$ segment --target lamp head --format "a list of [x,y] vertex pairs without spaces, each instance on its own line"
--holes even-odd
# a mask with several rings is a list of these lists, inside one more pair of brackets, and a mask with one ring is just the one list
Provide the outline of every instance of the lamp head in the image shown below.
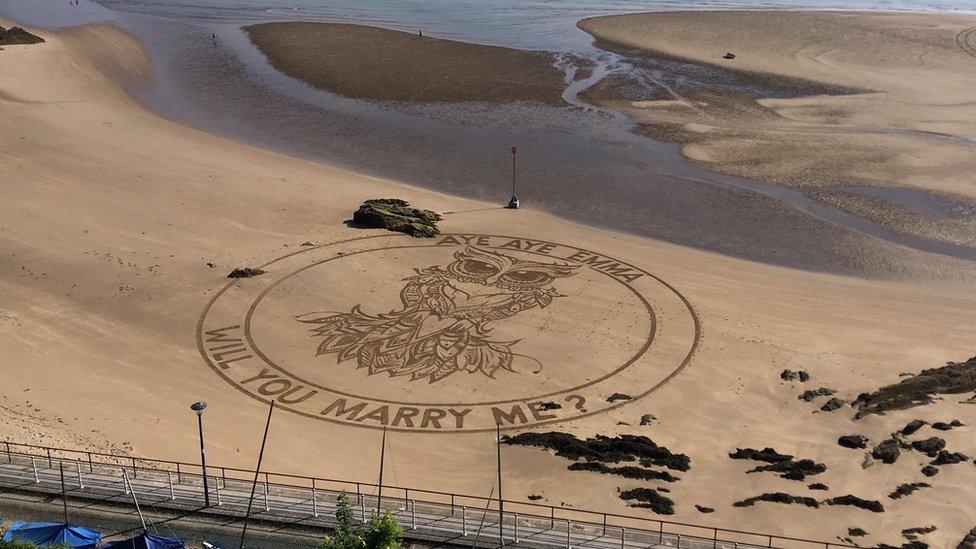
[[200,401],[195,403],[191,405],[191,409],[199,415],[206,409],[207,405],[205,402]]

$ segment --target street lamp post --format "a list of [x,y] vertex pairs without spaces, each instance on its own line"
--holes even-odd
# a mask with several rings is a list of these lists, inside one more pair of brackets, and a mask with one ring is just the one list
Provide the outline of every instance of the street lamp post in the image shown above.
[[508,204],[508,208],[513,209],[518,209],[520,204],[518,197],[517,199],[516,184],[516,159],[518,152],[517,147],[512,146],[511,152],[513,161],[512,180],[512,195]]
[[210,507],[209,487],[206,464],[202,419],[202,414],[208,405],[204,402],[200,401],[191,405],[191,409],[197,414],[198,420],[200,444],[201,460],[203,476],[203,482],[205,507]]

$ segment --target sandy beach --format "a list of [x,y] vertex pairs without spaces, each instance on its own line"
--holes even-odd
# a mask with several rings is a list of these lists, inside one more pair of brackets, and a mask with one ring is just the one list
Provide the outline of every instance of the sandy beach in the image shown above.
[[563,73],[554,67],[552,55],[500,47],[480,45],[422,36],[421,30],[414,34],[361,25],[292,22],[258,24],[245,29],[251,40],[277,69],[288,75],[320,88],[353,98],[393,101],[457,102],[468,101],[528,101],[562,106]]
[[[861,527],[860,545],[903,544],[902,529],[938,526],[922,538],[933,547],[952,547],[972,528],[976,406],[958,404],[972,394],[949,394],[928,405],[855,419],[851,401],[906,376],[974,356],[976,297],[969,263],[884,244],[903,267],[895,278],[832,274],[774,266],[567,221],[531,207],[507,211],[498,203],[465,199],[269,151],[176,124],[152,113],[125,91],[155,82],[153,63],[137,38],[107,25],[58,30],[28,29],[46,39],[43,44],[5,46],[0,53],[0,168],[5,176],[0,188],[0,348],[5,382],[0,387],[0,432],[11,440],[191,461],[199,459],[191,401],[206,399],[208,461],[251,468],[269,397],[282,405],[271,426],[266,469],[375,482],[381,426],[393,423],[387,447],[387,483],[487,495],[496,475],[491,405],[509,413],[505,433],[560,431],[579,437],[642,435],[691,460],[673,483],[566,469],[573,462],[538,448],[503,446],[506,498],[656,516],[621,499],[618,491],[651,486],[675,502],[672,520],[835,542]],[[754,159],[763,148],[759,129],[705,130],[683,102],[631,104],[627,111],[653,125],[663,121],[706,136],[685,144],[685,153],[711,167],[774,179],[810,158],[846,184],[881,184],[878,179],[846,180],[843,173],[876,170],[821,119],[828,106],[840,108],[862,128],[898,115],[907,129],[972,138],[971,86],[961,57],[923,57],[944,82],[907,77],[918,59],[902,50],[891,55],[905,66],[841,80],[827,58],[794,57],[773,31],[761,51],[786,56],[759,58],[759,47],[723,35],[707,53],[682,44],[680,24],[750,33],[766,19],[724,26],[720,15],[650,15],[669,19],[657,34],[645,16],[583,24],[602,39],[708,62],[730,49],[741,69],[882,91],[925,109],[890,109],[853,96],[761,101],[759,108],[777,113],[777,125],[822,127],[825,141],[777,138],[783,160],[766,164]],[[361,356],[344,361],[321,349],[332,314],[356,323],[371,315],[405,313],[415,288],[435,285],[466,311],[519,300],[481,337],[482,360],[463,364],[438,381],[368,372]],[[890,137],[919,156],[912,170],[903,156],[885,160],[888,171],[909,173],[896,184],[971,199],[976,196],[966,171],[970,146],[900,134]],[[422,240],[346,223],[363,200],[391,196],[444,214],[441,238]],[[970,456],[929,478],[919,472],[933,458],[906,448],[895,463],[862,467],[866,453],[916,418],[928,422],[911,440],[942,436],[948,450]],[[826,465],[800,482],[770,472],[745,472],[764,463],[729,458],[737,448],[766,448]],[[423,90],[352,79],[335,57],[336,84],[379,94],[423,93],[426,100],[456,100],[497,76],[472,75],[453,97],[444,86]],[[739,508],[732,503],[775,491],[825,501],[845,494],[883,503],[884,513],[824,503],[817,508],[766,502]],[[937,17],[892,19],[891,26],[923,21],[940,38],[965,27],[966,19]],[[495,84],[501,100],[551,100],[550,83],[524,96]],[[837,437],[855,433],[871,439],[865,450],[840,447]],[[251,279],[227,280],[236,267],[263,267],[268,273]],[[851,16],[863,34],[895,32],[859,16]],[[889,497],[901,484],[924,481],[931,485],[903,498]],[[859,255],[862,236],[823,243]],[[802,27],[821,15],[767,14]],[[369,402],[357,412],[344,414],[327,391],[347,395],[342,407]],[[506,265],[509,278],[484,276],[485,264]],[[476,65],[497,57],[473,51],[456,54]],[[786,369],[809,372],[809,382],[781,378]],[[955,419],[965,425],[943,432],[930,425]],[[837,148],[853,155],[843,161],[822,161]],[[837,391],[803,400],[803,392],[820,388]],[[412,37],[383,34],[390,48]],[[865,131],[856,135],[877,144],[885,137]],[[830,398],[843,399],[837,410],[822,410]],[[431,41],[438,56],[456,48]],[[512,63],[536,72],[521,53]],[[534,406],[551,400],[562,407],[550,410]],[[811,73],[788,67],[800,58]],[[944,39],[933,40],[932,51],[943,51]],[[640,398],[611,401],[614,392]],[[803,155],[786,153],[803,142]]]
[[[972,91],[974,58],[969,42],[976,20],[973,16],[807,12],[708,12],[644,14],[585,19],[578,26],[595,37],[598,46],[640,57],[657,55],[689,61],[742,74],[747,81],[763,83],[775,96],[769,97],[743,90],[683,90],[653,98],[634,98],[614,89],[627,89],[626,82],[606,82],[588,95],[593,102],[623,108],[656,137],[682,144],[682,155],[710,169],[805,189],[816,188],[811,195],[849,212],[861,212],[885,227],[956,243],[971,243],[976,226],[970,213],[976,193],[973,181],[976,122]],[[850,187],[902,188],[929,191],[959,201],[953,206],[964,213],[933,220],[919,215],[896,200],[885,203],[851,191]],[[735,59],[722,59],[731,52]]]

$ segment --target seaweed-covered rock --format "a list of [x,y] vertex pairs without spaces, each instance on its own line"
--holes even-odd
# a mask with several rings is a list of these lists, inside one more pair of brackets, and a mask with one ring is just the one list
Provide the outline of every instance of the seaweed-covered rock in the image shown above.
[[821,411],[830,412],[835,411],[841,408],[847,404],[848,401],[835,397],[827,401],[820,409]]
[[639,460],[642,466],[660,466],[679,471],[690,471],[690,458],[684,454],[674,453],[664,446],[659,446],[646,436],[624,435],[609,437],[602,435],[582,440],[570,434],[557,432],[538,433],[528,432],[509,437],[503,437],[502,441],[508,444],[540,447],[554,450],[557,456],[575,460],[582,459],[607,463]]
[[957,464],[962,462],[968,460],[968,456],[958,452],[949,452],[945,450],[941,450],[930,464],[933,465],[942,465]]
[[746,472],[748,473],[763,472],[779,472],[782,479],[803,481],[807,475],[816,475],[825,472],[827,468],[825,464],[815,462],[809,459],[791,460],[777,462],[757,467]]
[[668,482],[674,482],[680,479],[665,471],[660,471],[633,466],[612,467],[599,462],[577,462],[570,465],[568,469],[572,471],[589,471],[620,476],[626,478],[642,480],[662,480]]
[[957,418],[948,423],[944,422],[936,422],[932,424],[932,428],[936,430],[944,431],[948,431],[954,428],[965,426]]
[[827,491],[829,489],[828,486],[822,483],[813,483],[809,485],[808,484],[808,489],[813,490],[823,491]]
[[383,228],[391,231],[402,232],[415,237],[432,237],[440,233],[436,223],[442,219],[440,215],[432,211],[408,207],[408,202],[398,199],[372,199],[364,202],[354,214],[353,221],[358,224],[368,227],[377,228]]
[[704,506],[697,504],[695,504],[695,508],[700,512],[704,514],[714,513],[714,509],[709,507]]
[[633,399],[633,397],[629,395],[622,393],[614,393],[608,397],[606,401],[609,403],[620,401],[628,401]]
[[956,549],[976,549],[976,527],[974,527],[959,543],[956,547]]
[[900,455],[900,448],[898,442],[893,439],[888,439],[876,446],[872,452],[872,456],[886,464],[891,464],[895,463]]
[[227,278],[235,279],[240,278],[249,278],[265,274],[267,272],[259,268],[244,267],[246,268],[236,268],[230,272],[227,276]]
[[848,535],[854,537],[863,537],[868,535],[868,532],[860,528],[854,527],[850,527],[852,528],[848,528]]
[[868,438],[861,435],[845,435],[838,438],[838,445],[843,447],[853,449],[863,449],[867,447]]
[[902,535],[907,537],[910,536],[925,535],[936,531],[938,528],[933,525],[923,527],[916,527],[904,529],[901,532]]
[[644,426],[652,424],[656,417],[651,414],[644,414],[639,421],[639,425]]
[[919,483],[908,483],[902,484],[895,489],[888,497],[892,499],[898,499],[910,495],[918,489],[930,487],[928,483],[921,482]]
[[942,450],[946,447],[946,442],[944,439],[937,437],[932,437],[922,440],[914,441],[910,444],[912,448],[933,458]]
[[921,472],[924,476],[929,477],[935,476],[939,472],[939,468],[931,465],[925,465],[921,470]]
[[801,496],[795,496],[780,492],[774,493],[766,493],[739,501],[732,504],[735,507],[749,507],[760,501],[787,504],[800,504],[814,508],[819,508],[819,503],[813,498]]
[[659,514],[666,515],[670,515],[674,514],[674,504],[672,500],[666,497],[661,495],[655,490],[647,488],[637,488],[621,492],[619,497],[626,501],[635,501],[639,503],[630,504],[631,507],[648,508]]
[[969,393],[976,391],[976,356],[963,363],[948,362],[945,366],[924,370],[916,376],[904,379],[900,382],[882,387],[875,392],[861,395],[853,404],[858,410],[855,416],[855,420],[870,414],[879,414],[892,410],[906,409],[934,402],[933,397],[937,395]]
[[555,402],[549,401],[540,403],[540,407],[543,411],[547,411],[557,409],[561,409],[562,407],[561,405]]
[[836,391],[832,389],[824,387],[821,387],[816,389],[804,391],[797,399],[809,402],[814,400],[815,398],[823,396],[830,396],[836,394]]
[[786,369],[781,372],[780,376],[782,380],[787,381],[794,381],[799,380],[800,382],[804,382],[809,381],[810,377],[809,373],[803,370],[799,370],[795,371]]
[[875,500],[866,500],[853,495],[844,495],[826,500],[825,503],[832,506],[841,505],[852,506],[878,513],[884,512],[884,508],[882,504]]
[[538,501],[543,499],[543,496],[536,494],[532,494],[527,496],[527,498],[531,501]]
[[909,436],[917,431],[927,423],[921,420],[914,420],[910,422],[903,428],[902,427],[901,434],[905,436]]
[[761,450],[757,450],[750,448],[742,449],[738,448],[728,456],[732,459],[742,459],[772,463],[787,461],[792,460],[794,456],[779,453],[770,447],[767,447]]
[[25,45],[43,43],[44,39],[29,32],[19,27],[13,27],[7,30],[0,27],[0,46],[7,45]]

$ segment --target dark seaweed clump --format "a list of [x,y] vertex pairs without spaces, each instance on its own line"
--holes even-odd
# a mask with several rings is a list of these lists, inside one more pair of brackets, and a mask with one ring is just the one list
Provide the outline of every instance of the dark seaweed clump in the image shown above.
[[257,268],[246,267],[244,268],[236,268],[227,275],[227,278],[235,279],[242,278],[249,278],[261,275],[267,273],[263,269]]
[[642,480],[662,480],[668,482],[674,482],[680,479],[665,471],[660,471],[632,466],[615,467],[609,466],[599,462],[577,462],[570,465],[568,469],[572,471],[589,471],[620,476],[626,478]]
[[852,506],[878,513],[884,512],[884,508],[882,504],[875,500],[867,500],[851,495],[846,495],[828,499],[824,502],[828,505],[841,505]]
[[819,503],[814,499],[809,497],[799,496],[795,496],[780,492],[775,493],[766,493],[739,501],[733,503],[733,507],[745,507],[752,506],[759,501],[788,504],[800,504],[814,508],[819,508]]
[[759,450],[748,448],[743,449],[738,448],[728,456],[732,459],[741,459],[774,463],[788,461],[792,460],[794,456],[780,453],[769,447]]
[[636,501],[637,503],[630,504],[631,507],[652,509],[656,514],[669,515],[674,514],[674,504],[672,500],[659,494],[656,490],[647,488],[638,488],[627,490],[620,493],[620,498],[626,501]]
[[780,477],[785,479],[803,481],[807,475],[816,475],[825,472],[827,468],[825,464],[821,463],[817,463],[809,459],[782,461],[761,466],[751,469],[746,473],[767,472],[772,472],[781,473]]
[[408,207],[409,203],[399,199],[371,199],[364,202],[354,214],[353,222],[359,225],[372,228],[383,228],[391,231],[400,232],[416,237],[432,237],[440,233],[436,223],[442,219],[440,215],[432,211]]
[[885,386],[872,393],[865,393],[859,396],[852,405],[858,409],[855,420],[870,414],[882,414],[887,411],[905,409],[932,403],[935,395],[970,393],[976,391],[976,356],[963,363],[948,362],[945,366],[924,370],[917,375],[903,380],[897,383]]
[[831,388],[821,387],[816,389],[804,391],[797,399],[810,402],[816,398],[822,396],[832,396],[837,392]]
[[906,483],[899,486],[892,493],[888,495],[889,498],[894,499],[899,499],[909,495],[919,489],[930,487],[928,483],[921,482],[919,483]]
[[614,437],[600,435],[582,440],[570,434],[557,432],[537,433],[522,433],[512,437],[503,437],[502,441],[508,444],[540,447],[556,451],[556,455],[567,459],[592,461],[604,463],[613,463],[638,460],[645,466],[661,466],[674,470],[685,472],[691,469],[690,458],[683,454],[671,452],[668,448],[658,445],[646,436],[630,435],[621,435]]

